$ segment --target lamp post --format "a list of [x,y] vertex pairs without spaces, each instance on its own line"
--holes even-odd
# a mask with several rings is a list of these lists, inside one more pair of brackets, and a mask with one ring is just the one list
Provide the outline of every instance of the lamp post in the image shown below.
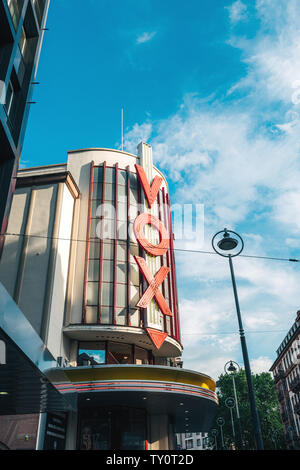
[[220,418],[217,418],[217,423],[220,428],[221,436],[222,450],[225,450],[224,438],[223,429],[224,424],[225,426],[225,421],[222,417],[218,417]]
[[235,406],[235,402],[233,398],[232,397],[228,397],[225,401],[225,406],[229,409],[230,413],[232,427],[232,431],[233,441],[234,446],[236,446],[236,439],[234,423],[233,414],[233,409]]
[[235,401],[235,405],[238,423],[239,428],[240,442],[242,449],[244,449],[244,443],[242,429],[240,416],[238,403],[236,387],[234,374],[236,371],[240,372],[240,366],[235,362],[231,360],[225,364],[224,369],[226,374],[230,373],[231,377],[232,377],[234,394]]
[[[236,309],[239,327],[239,331],[246,376],[247,381],[251,412],[254,427],[256,444],[258,450],[262,450],[264,449],[260,424],[256,404],[250,366],[246,341],[241,315],[233,267],[232,258],[239,255],[242,251],[244,247],[243,239],[235,232],[229,230],[225,229],[216,233],[212,240],[212,246],[215,252],[224,257],[228,258],[229,262]],[[231,235],[238,237],[236,238],[232,237]],[[220,238],[218,242],[218,237]]]
[[218,450],[217,440],[218,430],[216,429],[212,429],[211,432],[212,437],[214,438],[214,442],[215,450]]

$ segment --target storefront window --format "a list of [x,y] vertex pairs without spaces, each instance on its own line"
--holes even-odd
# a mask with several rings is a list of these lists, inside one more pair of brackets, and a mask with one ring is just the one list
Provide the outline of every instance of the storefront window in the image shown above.
[[117,343],[110,342],[108,345],[107,358],[107,363],[110,364],[133,364],[132,345]]
[[105,363],[105,350],[106,350],[104,342],[80,342],[79,345],[78,356],[78,360],[77,362],[78,366],[99,365]]
[[[79,342],[78,351],[78,360],[77,362],[78,366],[82,366],[106,364],[151,364],[151,352],[147,350],[131,344],[112,342]],[[121,310],[120,308],[119,317],[127,315],[126,309]],[[106,313],[102,311],[102,315]],[[93,311],[89,314],[92,315]],[[97,312],[93,313],[96,315]]]
[[146,410],[123,407],[113,407],[110,409],[97,408],[87,409],[82,408],[79,412],[79,425],[78,446],[80,450],[105,450],[109,449],[120,450],[145,450],[147,421],[146,420]]
[[135,363],[138,364],[149,364],[148,353],[149,352],[139,347],[135,347]]

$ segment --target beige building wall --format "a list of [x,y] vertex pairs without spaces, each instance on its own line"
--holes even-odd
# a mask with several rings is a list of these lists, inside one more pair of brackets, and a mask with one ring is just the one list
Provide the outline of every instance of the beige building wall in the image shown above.
[[[71,187],[67,182],[67,175],[65,166],[40,168],[19,171],[17,188],[14,195],[0,267],[0,281],[8,291],[37,332],[41,336],[49,350],[55,358],[61,355],[62,349],[62,330],[64,318],[65,300],[68,272],[71,234],[73,219],[74,199],[79,196],[73,192]],[[61,176],[61,170],[65,171],[65,177]],[[47,184],[47,180],[50,176],[52,181]],[[59,173],[56,178],[55,172]]]

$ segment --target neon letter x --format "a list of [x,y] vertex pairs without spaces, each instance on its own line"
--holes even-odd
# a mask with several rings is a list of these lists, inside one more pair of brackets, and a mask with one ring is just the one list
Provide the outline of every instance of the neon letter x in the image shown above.
[[139,268],[147,282],[150,284],[140,299],[137,305],[139,307],[146,308],[152,299],[154,297],[160,309],[164,315],[173,316],[173,315],[164,297],[159,289],[159,287],[162,283],[170,271],[169,267],[162,266],[154,277],[150,271],[144,259],[138,256],[134,256]]

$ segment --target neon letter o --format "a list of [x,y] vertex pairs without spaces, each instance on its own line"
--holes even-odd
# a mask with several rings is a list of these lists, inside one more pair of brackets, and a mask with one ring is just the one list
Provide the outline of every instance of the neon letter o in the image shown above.
[[[143,249],[148,253],[154,256],[161,256],[166,253],[169,247],[169,238],[168,233],[165,227],[160,220],[156,217],[152,215],[147,213],[143,213],[138,216],[135,220],[133,227],[134,233],[138,242]],[[160,237],[160,243],[157,245],[150,243],[145,236],[144,231],[144,227],[149,224],[153,226],[159,231]]]

